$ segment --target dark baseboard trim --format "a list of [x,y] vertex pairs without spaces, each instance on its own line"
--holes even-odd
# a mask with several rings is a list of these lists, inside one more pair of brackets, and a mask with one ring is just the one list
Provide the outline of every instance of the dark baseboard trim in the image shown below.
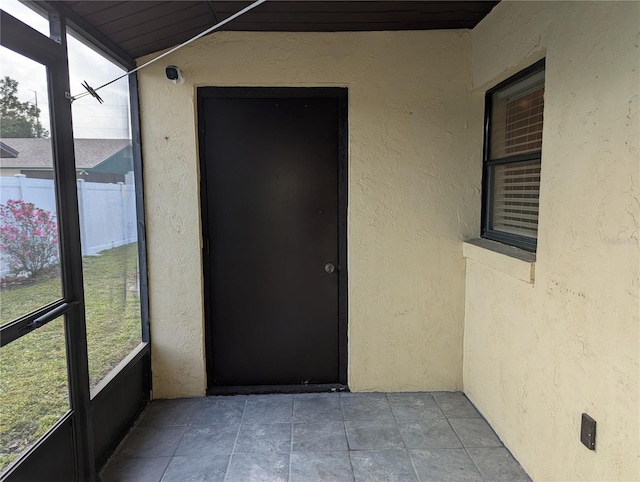
[[207,396],[218,395],[224,395],[228,396],[233,395],[268,394],[287,394],[310,393],[343,392],[349,392],[348,386],[341,384],[305,384],[303,385],[265,385],[243,386],[214,386],[207,389]]

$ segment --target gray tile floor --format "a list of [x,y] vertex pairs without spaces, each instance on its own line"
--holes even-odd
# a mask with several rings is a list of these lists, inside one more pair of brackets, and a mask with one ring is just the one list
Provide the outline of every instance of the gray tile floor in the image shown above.
[[492,429],[463,394],[446,392],[398,393],[269,395],[214,397],[153,402],[127,437],[101,475],[104,482],[119,481],[226,481],[230,482],[291,481],[530,481],[529,477],[505,448]]

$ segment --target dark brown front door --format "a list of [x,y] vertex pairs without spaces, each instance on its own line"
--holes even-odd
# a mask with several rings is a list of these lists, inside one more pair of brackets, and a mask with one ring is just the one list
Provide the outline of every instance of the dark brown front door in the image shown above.
[[202,192],[208,376],[210,386],[329,384],[346,383],[346,302],[340,295],[346,292],[345,212],[346,204],[345,167],[346,89],[200,88],[199,108]]

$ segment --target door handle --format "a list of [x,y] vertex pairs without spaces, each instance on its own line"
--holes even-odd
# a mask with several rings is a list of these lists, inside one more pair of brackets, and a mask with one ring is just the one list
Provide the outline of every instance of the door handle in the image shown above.
[[326,273],[330,274],[336,271],[336,267],[333,263],[329,262],[325,264],[324,269]]

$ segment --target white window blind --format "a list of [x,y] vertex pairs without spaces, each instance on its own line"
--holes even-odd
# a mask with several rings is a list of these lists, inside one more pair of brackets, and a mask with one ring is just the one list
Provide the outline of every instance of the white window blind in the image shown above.
[[491,159],[498,159],[518,154],[541,151],[542,141],[543,114],[544,100],[544,70],[510,87],[498,92],[493,95],[491,126]]
[[492,229],[536,239],[537,234],[539,199],[540,175],[541,165],[540,160],[497,165],[493,169],[493,208],[492,216],[493,224]]

